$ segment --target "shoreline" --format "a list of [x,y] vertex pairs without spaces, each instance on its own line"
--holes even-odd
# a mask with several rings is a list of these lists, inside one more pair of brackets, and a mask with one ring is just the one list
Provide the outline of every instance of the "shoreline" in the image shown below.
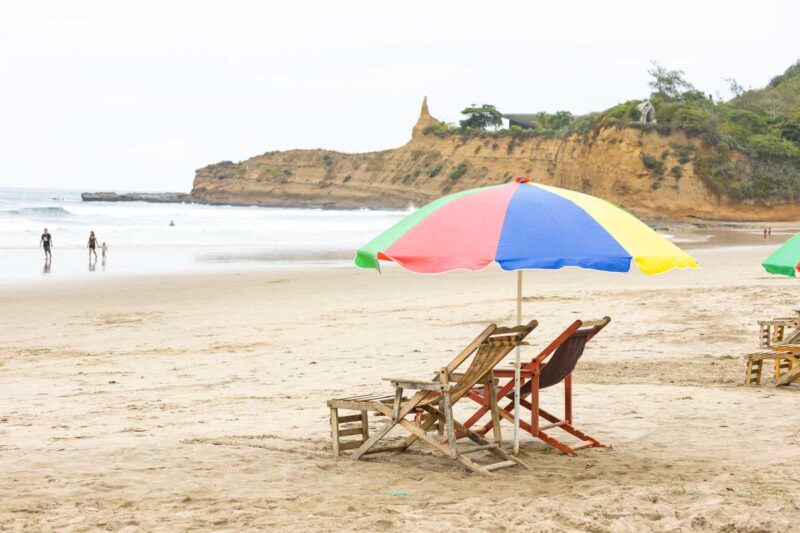
[[[85,250],[79,247],[55,248],[51,268],[44,271],[41,250],[23,249],[4,249],[4,271],[0,275],[0,288],[23,284],[36,284],[73,283],[92,278],[107,278],[116,280],[126,277],[205,275],[211,273],[251,273],[302,270],[316,270],[322,272],[334,269],[351,267],[356,245],[350,247],[326,250],[270,250],[257,247],[245,250],[234,247],[199,248],[194,246],[180,247],[114,247],[110,252],[106,269],[98,262],[95,269],[88,269]],[[668,236],[675,244],[694,255],[710,251],[716,253],[738,250],[751,251],[764,258],[800,228],[796,223],[771,224],[773,235],[765,240],[760,229],[744,223],[734,225],[728,224],[723,227],[697,227],[684,224],[668,226],[660,224],[657,229]],[[386,263],[387,269],[395,268],[394,264]]]
[[[80,277],[48,278],[44,284],[40,276],[0,284],[0,294],[31,291],[78,290],[88,287],[111,288],[118,284],[148,284],[154,282],[176,285],[198,283],[204,281],[254,282],[289,277],[307,280],[319,280],[327,277],[354,276],[356,280],[361,276],[372,281],[384,279],[388,276],[436,280],[467,277],[479,282],[482,276],[501,279],[510,274],[493,263],[480,271],[460,270],[436,274],[420,274],[407,271],[392,262],[381,262],[381,272],[356,267],[350,257],[328,261],[320,260],[235,263],[226,268],[190,268],[159,271],[134,271],[100,272],[100,261],[94,275]],[[780,245],[774,242],[769,244],[704,246],[689,248],[701,267],[697,269],[675,269],[653,276],[642,274],[632,262],[630,272],[607,272],[575,267],[564,267],[560,269],[524,269],[525,279],[537,285],[541,283],[567,289],[574,283],[580,284],[582,279],[601,280],[603,285],[625,287],[631,285],[645,284],[654,279],[659,286],[658,280],[678,276],[688,275],[687,282],[696,283],[697,272],[708,272],[709,268],[720,268],[719,257],[746,256],[750,258],[767,279],[782,279],[764,272],[759,263],[770,254],[767,250]],[[702,282],[713,283],[713,276]],[[110,258],[108,263],[109,269],[114,266]]]
[[[338,211],[395,211],[400,212],[419,208],[426,204],[417,205],[410,202],[406,207],[399,207],[395,204],[378,204],[344,205],[333,202],[321,202],[255,201],[251,202],[205,199],[194,196],[192,192],[187,193],[157,192],[80,192],[82,202],[107,202],[118,203],[135,202],[189,204],[228,207],[256,207],[286,209],[304,209]],[[751,226],[778,225],[792,225],[800,229],[800,222],[788,220],[745,220],[713,219],[690,216],[680,218],[639,215],[633,210],[626,209],[651,227],[668,226],[689,226],[695,228],[719,229],[724,228],[739,228]]]

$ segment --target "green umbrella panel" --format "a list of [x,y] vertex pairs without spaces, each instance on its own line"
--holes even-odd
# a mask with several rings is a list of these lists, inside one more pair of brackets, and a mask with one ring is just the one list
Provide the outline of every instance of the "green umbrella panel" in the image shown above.
[[772,274],[778,274],[792,277],[796,277],[798,265],[800,262],[800,233],[796,234],[769,256],[762,264],[766,271]]

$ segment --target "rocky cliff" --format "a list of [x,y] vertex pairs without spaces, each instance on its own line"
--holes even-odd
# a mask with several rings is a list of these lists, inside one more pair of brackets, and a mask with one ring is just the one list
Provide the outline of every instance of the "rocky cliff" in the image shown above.
[[641,216],[652,218],[699,218],[713,220],[787,220],[800,218],[800,203],[786,203],[769,205],[753,201],[739,202],[713,193],[695,173],[694,164],[712,149],[678,131],[665,135],[640,129],[611,127],[562,138],[514,135],[463,138],[459,135],[436,136],[427,127],[436,123],[425,101],[409,142],[400,148],[370,153],[349,154],[323,150],[296,150],[266,153],[239,163],[223,162],[197,170],[191,195],[195,200],[209,203],[287,206],[317,206],[343,208],[372,207],[405,207],[411,204],[420,205],[444,194],[475,187],[507,182],[520,175],[529,176],[533,181],[585,192],[608,199]]

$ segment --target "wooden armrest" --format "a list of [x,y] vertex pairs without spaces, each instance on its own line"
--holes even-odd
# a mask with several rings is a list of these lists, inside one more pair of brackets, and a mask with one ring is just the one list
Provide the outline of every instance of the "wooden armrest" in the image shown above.
[[449,390],[449,387],[437,381],[423,380],[417,380],[394,378],[382,378],[386,381],[390,381],[393,387],[399,387],[405,389],[433,391],[445,391]]
[[773,351],[796,353],[800,352],[800,344],[785,344],[777,343],[772,346]]
[[776,326],[774,325],[792,326],[797,324],[798,320],[797,318],[777,318],[770,320],[762,320],[758,321],[760,326],[767,325],[771,325]]
[[[514,377],[516,371],[512,368],[508,369],[495,369],[492,374],[496,377]],[[529,377],[533,375],[534,371],[530,369],[520,368],[520,375],[523,376]]]
[[605,326],[608,322],[609,321],[605,318],[598,320],[584,321],[582,322],[581,329],[597,327],[601,326]]

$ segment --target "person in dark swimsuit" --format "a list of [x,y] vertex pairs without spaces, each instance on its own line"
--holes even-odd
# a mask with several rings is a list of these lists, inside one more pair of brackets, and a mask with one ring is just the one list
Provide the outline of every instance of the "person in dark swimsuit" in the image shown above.
[[45,258],[46,262],[49,262],[52,258],[51,252],[52,240],[52,235],[48,233],[48,229],[45,227],[43,233],[40,239],[40,246],[42,246],[44,250]]
[[90,231],[90,234],[88,242],[89,256],[89,260],[91,264],[92,254],[96,262],[97,260],[97,252],[96,254],[97,240],[94,231]]

